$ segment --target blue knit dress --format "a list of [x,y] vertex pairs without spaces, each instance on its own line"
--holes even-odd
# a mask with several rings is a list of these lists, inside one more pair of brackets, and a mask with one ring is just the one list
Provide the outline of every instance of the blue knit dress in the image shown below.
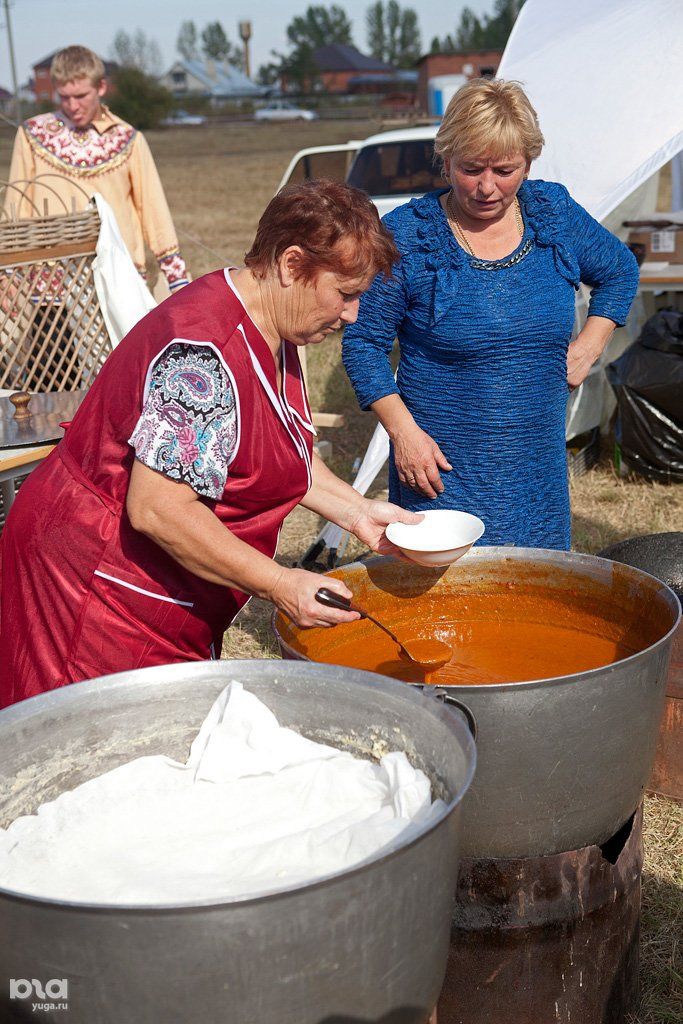
[[[582,281],[593,288],[588,312],[624,324],[638,284],[638,268],[630,251],[571,199],[563,185],[527,180],[518,193],[525,229],[518,249],[500,261],[476,260],[458,245],[439,202],[442,191],[432,192],[393,211],[383,219],[394,235],[402,257],[391,280],[379,276],[362,299],[357,322],[344,330],[343,362],[363,410],[386,395],[398,392],[416,421],[437,443],[454,468],[441,474],[445,490],[434,500],[401,486],[391,453],[390,500],[416,512],[436,508],[465,510],[480,517],[487,528],[481,543],[568,549],[570,544],[570,516],[565,444],[566,354],[573,326],[575,290]],[[400,345],[400,360],[396,382],[388,361],[396,335]]]

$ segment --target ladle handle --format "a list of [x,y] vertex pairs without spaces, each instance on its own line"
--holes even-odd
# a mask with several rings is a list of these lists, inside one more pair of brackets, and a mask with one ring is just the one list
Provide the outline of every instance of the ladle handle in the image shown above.
[[357,612],[363,618],[367,617],[366,613],[352,603],[351,599],[346,598],[327,588],[320,588],[315,595],[316,600],[323,605],[340,610]]
[[361,608],[350,600],[341,596],[335,592],[322,587],[316,594],[316,598],[321,604],[338,609],[356,612],[362,619],[366,619],[372,622],[379,628],[385,632],[407,655],[410,660],[412,660],[410,653],[407,651],[403,643],[390,629],[367,611]]

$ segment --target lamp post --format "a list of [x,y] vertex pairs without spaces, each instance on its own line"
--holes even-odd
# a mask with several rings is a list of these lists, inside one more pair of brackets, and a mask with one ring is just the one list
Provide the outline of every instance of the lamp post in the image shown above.
[[239,30],[239,34],[243,42],[244,58],[244,70],[247,77],[250,78],[250,66],[249,41],[252,35],[252,26],[250,21],[240,21],[238,26]]
[[10,16],[10,9],[9,0],[4,0],[4,7],[8,41],[13,90],[14,90],[14,108],[17,121],[21,123],[21,102],[19,94],[19,89],[16,71],[14,48]]

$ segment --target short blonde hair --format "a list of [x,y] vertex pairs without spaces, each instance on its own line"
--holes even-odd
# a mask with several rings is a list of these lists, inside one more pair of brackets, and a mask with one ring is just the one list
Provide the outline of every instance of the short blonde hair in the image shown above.
[[99,85],[105,76],[105,68],[103,62],[94,52],[87,48],[79,45],[74,45],[66,48],[57,53],[51,62],[50,73],[52,81],[55,85],[61,85],[85,78],[89,79],[92,85]]
[[521,151],[529,162],[540,156],[544,141],[537,115],[520,84],[516,82],[481,78],[472,80],[458,90],[448,105],[435,140],[435,153],[444,163],[454,158],[458,163],[486,155],[499,159]]

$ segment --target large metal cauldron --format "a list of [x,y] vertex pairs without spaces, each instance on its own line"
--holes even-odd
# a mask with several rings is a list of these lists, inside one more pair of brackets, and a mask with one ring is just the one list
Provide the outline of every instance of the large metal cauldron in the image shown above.
[[185,760],[192,740],[215,697],[231,678],[240,680],[272,709],[281,722],[312,738],[366,755],[403,748],[415,765],[425,769],[448,806],[442,817],[412,840],[359,867],[309,884],[256,898],[163,907],[112,908],[25,898],[0,889],[0,1020],[32,1021],[31,1000],[9,1000],[8,979],[35,979],[45,987],[53,978],[68,980],[68,1011],[40,1012],[40,1019],[86,1024],[312,1024],[423,1024],[438,998],[445,971],[457,868],[460,801],[474,773],[475,751],[470,734],[460,718],[436,699],[379,676],[329,667],[268,661],[198,663],[133,671],[65,687],[0,712],[0,825],[5,827],[17,816],[35,811],[39,804],[135,756],[162,753]]
[[[488,685],[449,685],[445,689],[470,708],[477,723],[478,769],[463,809],[462,857],[477,859],[545,856],[604,842],[631,816],[641,801],[652,766],[664,701],[671,641],[680,616],[679,603],[670,588],[640,570],[592,556],[534,549],[479,548],[475,549],[447,570],[429,570],[381,557],[347,566],[330,574],[344,579],[362,605],[371,609],[380,605],[387,624],[411,623],[413,634],[429,635],[430,625],[411,618],[410,598],[427,593],[457,593],[465,604],[469,594],[487,594],[494,608],[497,593],[534,588],[550,600],[549,611],[560,625],[572,607],[594,612],[598,629],[601,619],[646,640],[640,653],[607,666],[574,675],[538,681]],[[298,631],[282,614],[275,615],[274,625],[284,657],[335,661],[334,646],[352,628],[361,647],[373,627],[364,621],[325,630]]]

